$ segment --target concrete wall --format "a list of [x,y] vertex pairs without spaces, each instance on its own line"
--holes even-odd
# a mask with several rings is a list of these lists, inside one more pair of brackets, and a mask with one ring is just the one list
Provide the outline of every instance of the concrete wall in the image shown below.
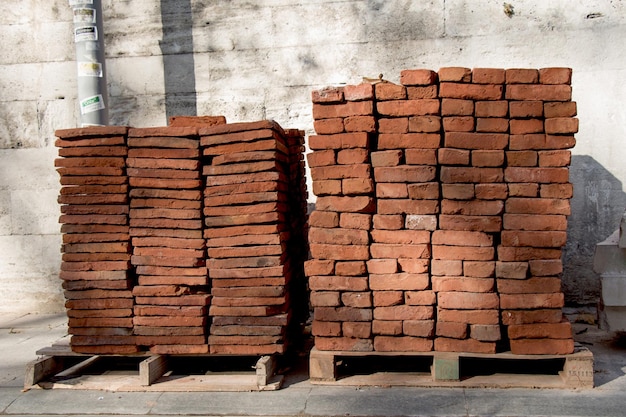
[[[285,127],[304,129],[312,135],[310,92],[323,86],[359,83],[363,76],[384,78],[397,83],[401,69],[453,66],[511,68],[561,66],[573,67],[574,100],[578,102],[580,129],[570,176],[575,187],[564,278],[565,293],[570,303],[592,303],[598,300],[599,279],[592,269],[593,248],[616,229],[626,203],[623,184],[626,179],[626,165],[621,160],[626,127],[625,99],[626,51],[622,46],[626,31],[626,4],[618,0],[510,0],[511,9],[500,0],[392,0],[271,0],[218,2],[197,0],[104,0],[104,7],[111,123],[138,127],[166,125],[167,116],[178,114],[223,115],[231,122],[273,118]],[[54,129],[77,126],[76,86],[71,14],[67,0],[2,0],[0,8],[0,144],[0,312],[23,310],[49,311],[62,309],[62,296],[57,275],[60,262],[58,226],[58,177],[54,169]]]

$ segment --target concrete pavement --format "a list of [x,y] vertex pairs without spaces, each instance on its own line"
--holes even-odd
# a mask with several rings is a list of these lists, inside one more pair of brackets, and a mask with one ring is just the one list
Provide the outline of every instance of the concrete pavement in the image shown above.
[[86,390],[40,389],[22,390],[26,363],[36,358],[36,351],[51,344],[66,334],[66,317],[62,315],[12,315],[0,317],[0,415],[31,416],[56,415],[91,416],[147,415],[156,416],[395,416],[622,416],[626,414],[626,344],[614,335],[598,330],[595,325],[575,324],[576,339],[593,351],[595,362],[595,388],[590,390],[486,389],[446,388],[402,388],[323,386],[310,384],[302,370],[289,373],[281,390],[270,392],[182,392],[117,392]]

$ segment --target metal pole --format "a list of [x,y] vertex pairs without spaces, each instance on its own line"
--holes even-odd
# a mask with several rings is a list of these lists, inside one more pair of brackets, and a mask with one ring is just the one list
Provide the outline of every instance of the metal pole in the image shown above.
[[73,10],[74,36],[76,53],[78,93],[81,126],[101,126],[108,125],[108,99],[105,61],[102,11],[101,0],[68,0]]

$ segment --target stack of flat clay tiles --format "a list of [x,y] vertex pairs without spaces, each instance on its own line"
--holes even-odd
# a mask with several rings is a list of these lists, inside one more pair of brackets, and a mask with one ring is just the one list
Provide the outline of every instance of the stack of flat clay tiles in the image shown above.
[[209,335],[210,354],[261,354],[284,353],[287,345],[286,331],[290,320],[289,282],[292,278],[293,261],[287,250],[291,242],[289,216],[305,215],[302,210],[290,212],[289,199],[291,190],[290,175],[290,154],[288,137],[279,125],[270,121],[229,124],[200,129],[206,186],[204,190],[204,214],[207,261],[211,283],[212,302],[209,313],[212,319]]
[[133,289],[135,300],[133,326],[137,345],[145,347],[155,353],[208,353],[206,329],[207,321],[207,309],[210,302],[205,256],[205,243],[202,234],[202,213],[201,209],[202,181],[200,173],[199,144],[196,127],[166,127],[130,129],[128,138],[129,154],[127,159],[130,188],[130,231],[133,255],[130,261],[136,270],[137,282]]
[[[495,352],[508,349],[517,354],[564,354],[573,352],[571,326],[562,316],[563,298],[560,287],[561,259],[572,187],[568,182],[569,148],[575,145],[573,134],[577,131],[576,106],[571,100],[571,70],[566,68],[528,69],[473,69],[450,67],[435,73],[429,70],[408,70],[401,73],[401,85],[381,82],[375,84],[375,109],[360,107],[352,101],[348,92],[368,90],[365,85],[326,89],[313,93],[315,126],[318,136],[310,138],[313,191],[319,196],[316,211],[311,214],[311,251],[314,258],[306,264],[315,310],[313,329],[318,350]],[[346,205],[329,205],[327,196],[337,192],[332,186],[329,175],[348,175],[332,157],[348,142],[345,138],[350,137],[348,120],[366,115],[375,117],[374,130],[368,130],[369,159],[363,158],[362,173],[374,180],[375,200],[368,201],[367,212],[374,220],[351,252],[336,245],[350,236],[337,221]],[[366,261],[367,269],[348,278],[335,269],[345,261],[338,254],[350,253],[351,261]],[[371,308],[354,309],[343,303],[344,296],[358,292],[371,296]],[[355,321],[359,321],[359,335],[349,332]],[[369,234],[369,252],[363,249]],[[332,247],[330,240],[326,235],[337,239]]]
[[128,187],[125,161],[127,153],[126,139],[127,127],[110,128],[69,129],[56,131],[60,158],[55,161],[62,186],[58,201],[61,205],[60,223],[63,240],[61,270],[60,274],[65,292],[69,331],[73,350],[82,353],[100,354],[113,353],[134,353],[138,351],[133,334],[133,299],[132,292],[133,278],[130,272],[130,253]]

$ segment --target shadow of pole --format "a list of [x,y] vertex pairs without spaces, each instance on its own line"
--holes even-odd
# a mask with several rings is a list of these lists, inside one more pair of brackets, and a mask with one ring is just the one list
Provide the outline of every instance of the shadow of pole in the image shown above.
[[163,61],[164,73],[164,83],[166,114],[168,120],[173,116],[197,116],[193,36],[193,21],[191,0],[161,0],[161,12],[163,37],[160,43]]

